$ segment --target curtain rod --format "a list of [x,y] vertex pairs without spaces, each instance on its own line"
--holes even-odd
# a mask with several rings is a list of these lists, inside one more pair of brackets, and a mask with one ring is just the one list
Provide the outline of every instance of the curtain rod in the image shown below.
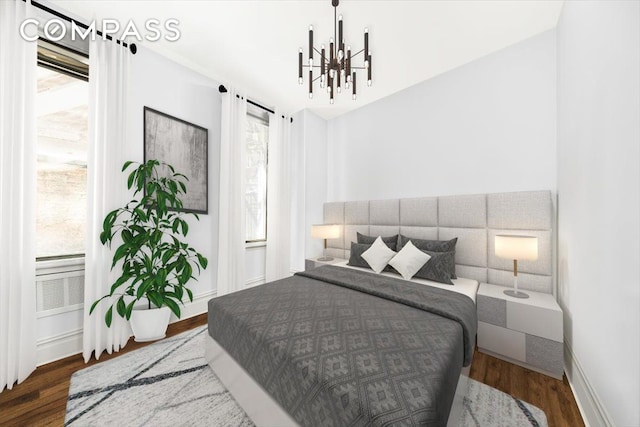
[[[78,26],[86,30],[90,28],[83,23],[60,12],[50,8],[42,4],[32,0],[31,4],[35,7],[51,14],[55,16],[68,22],[74,23]],[[118,39],[114,39],[109,35],[105,35],[107,40],[114,41],[118,44],[123,46],[124,48],[128,47],[131,53],[135,55],[137,51],[137,47],[134,43],[128,44],[125,42]],[[101,37],[103,36],[102,32],[96,29],[96,33]],[[25,2],[28,0],[21,0]]]
[[[275,111],[247,98],[247,103],[248,103],[264,110],[272,114],[275,114]],[[220,93],[227,93],[228,91],[224,85],[220,85],[218,89]],[[292,117],[290,117],[290,118],[290,123],[294,122]],[[236,94],[236,98],[241,98],[240,95]],[[285,118],[284,114],[281,118]]]

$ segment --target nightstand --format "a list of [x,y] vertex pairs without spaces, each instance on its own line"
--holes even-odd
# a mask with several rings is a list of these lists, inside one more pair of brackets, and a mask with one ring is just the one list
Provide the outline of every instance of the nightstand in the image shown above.
[[322,265],[329,265],[339,263],[347,260],[344,259],[338,258],[333,258],[332,260],[328,261],[319,261],[318,258],[311,258],[305,260],[305,270],[308,270],[316,268],[321,266]]
[[524,290],[530,297],[526,299],[515,298],[504,294],[505,287],[482,283],[479,288],[477,296],[478,324],[478,348],[482,352],[562,380],[564,367],[563,354],[563,314],[553,295]]

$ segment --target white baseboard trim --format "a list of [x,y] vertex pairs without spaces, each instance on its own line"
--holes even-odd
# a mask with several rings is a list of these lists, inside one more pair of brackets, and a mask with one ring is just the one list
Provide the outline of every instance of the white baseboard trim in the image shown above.
[[565,341],[565,370],[569,384],[571,388],[586,427],[610,427],[615,426],[613,422],[594,389],[588,380],[583,369],[569,344]]
[[249,279],[245,282],[245,288],[247,288],[263,284],[265,283],[265,278],[264,276],[260,276],[255,278]]
[[[76,330],[39,340],[37,343],[37,353],[36,358],[38,366],[53,362],[76,354],[82,353],[82,344],[83,329]],[[174,323],[180,320],[184,320],[195,316],[207,312],[208,308],[208,301],[212,298],[216,296],[216,290],[195,296],[193,302],[186,303],[181,309],[181,318],[177,319],[173,313],[169,323]]]
[[37,366],[39,366],[77,354],[82,352],[82,341],[83,329],[76,329],[78,330],[71,331],[37,341],[37,355],[36,353]]

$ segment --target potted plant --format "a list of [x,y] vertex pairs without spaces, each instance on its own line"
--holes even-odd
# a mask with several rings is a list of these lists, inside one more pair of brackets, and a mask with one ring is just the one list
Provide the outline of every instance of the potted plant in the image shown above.
[[[207,268],[208,260],[183,240],[190,230],[185,216],[192,215],[199,221],[197,214],[183,212],[181,198],[186,192],[187,176],[176,172],[172,166],[155,160],[150,160],[143,164],[126,161],[122,168],[122,173],[135,163],[139,166],[128,175],[127,189],[135,188],[134,198],[123,207],[109,212],[104,220],[100,239],[102,243],[110,248],[115,239],[118,245],[113,256],[111,270],[121,261],[122,273],[112,285],[109,293],[94,302],[90,310],[91,314],[101,301],[107,299],[111,304],[105,315],[105,323],[111,327],[114,305],[118,315],[130,321],[136,341],[149,341],[165,337],[171,311],[180,319],[180,307],[185,296],[193,302],[193,294],[187,285],[197,268],[198,273]],[[148,302],[145,307],[135,304],[144,299]],[[135,197],[139,194],[143,195],[139,201]]]

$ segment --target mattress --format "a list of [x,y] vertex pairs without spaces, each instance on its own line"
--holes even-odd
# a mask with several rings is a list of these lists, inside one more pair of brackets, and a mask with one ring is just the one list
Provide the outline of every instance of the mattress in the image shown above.
[[292,277],[213,299],[209,303],[209,335],[300,425],[324,425],[328,426],[409,424],[414,425],[446,425],[462,366],[470,364],[477,324],[475,304],[467,297],[433,287],[347,268],[324,266],[311,271],[299,273]]
[[[451,280],[455,285],[450,285],[427,280],[418,278],[413,278],[407,281],[415,283],[426,285],[455,292],[465,295],[470,298],[475,304],[479,284],[477,280],[459,277],[459,278]],[[369,269],[347,265],[348,260],[346,260],[330,265],[363,271],[372,274],[377,274]],[[379,274],[384,276],[401,280],[406,280],[399,275],[392,272],[383,272]]]

